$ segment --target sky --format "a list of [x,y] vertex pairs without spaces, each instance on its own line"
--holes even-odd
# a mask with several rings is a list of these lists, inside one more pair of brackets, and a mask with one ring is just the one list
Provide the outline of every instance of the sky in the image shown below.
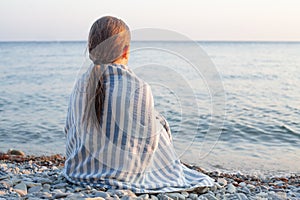
[[166,29],[174,31],[184,35],[193,40],[234,41],[300,41],[300,0],[153,0],[149,1],[135,0],[128,0],[126,1],[116,0],[22,0],[0,0],[0,41],[43,41],[82,40],[86,40],[90,26],[97,19],[102,16],[109,15],[115,16],[124,20],[129,26],[131,30],[143,28],[153,28]]

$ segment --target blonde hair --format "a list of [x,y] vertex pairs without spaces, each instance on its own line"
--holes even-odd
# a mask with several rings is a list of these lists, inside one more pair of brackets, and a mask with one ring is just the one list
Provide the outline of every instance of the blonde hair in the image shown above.
[[88,41],[88,45],[89,55],[90,59],[96,64],[101,64],[112,63],[121,56],[125,48],[129,47],[130,39],[130,32],[128,26],[120,19],[110,16],[106,16],[97,20],[92,26],[90,30]]
[[110,16],[105,16],[95,21],[91,28],[89,33],[88,44],[89,57],[93,61],[94,65],[89,77],[86,87],[86,100],[85,111],[83,116],[83,120],[86,120],[87,124],[94,123],[97,127],[101,123],[102,117],[103,108],[105,96],[105,89],[103,81],[103,69],[100,65],[105,64],[112,63],[116,60],[122,56],[124,50],[129,47],[130,41],[130,32],[128,26],[120,19]]

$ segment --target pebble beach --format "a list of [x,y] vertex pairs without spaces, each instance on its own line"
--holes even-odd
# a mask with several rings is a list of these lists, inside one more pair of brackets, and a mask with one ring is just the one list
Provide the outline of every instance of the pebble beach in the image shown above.
[[198,188],[193,191],[186,191],[171,193],[149,194],[136,194],[128,190],[115,190],[96,187],[75,185],[69,182],[63,177],[61,173],[64,166],[65,157],[59,154],[48,156],[26,156],[22,151],[14,150],[10,150],[5,153],[0,153],[0,200],[5,199],[26,199],[30,200],[43,199],[66,199],[70,200],[81,199],[89,200],[118,199],[142,199],[165,200],[187,199],[194,200],[214,200],[218,199],[241,200],[275,200],[288,199],[295,200],[300,199],[300,175],[294,174],[283,176],[258,176],[239,173],[225,173],[217,171],[206,171],[199,167],[186,164],[189,167],[199,171],[208,175],[215,180],[215,185],[210,188]]

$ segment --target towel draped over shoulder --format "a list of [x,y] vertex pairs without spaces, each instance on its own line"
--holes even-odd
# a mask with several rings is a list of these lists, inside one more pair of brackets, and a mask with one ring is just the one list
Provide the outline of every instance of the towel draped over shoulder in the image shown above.
[[105,94],[101,121],[100,126],[94,126],[83,119],[85,105],[88,103],[86,99],[86,83],[94,66],[93,64],[82,77],[77,81],[71,94],[68,110],[65,128],[66,134],[66,155],[67,157],[63,174],[70,181],[76,184],[98,186],[110,189],[129,189],[136,193],[149,193],[170,192],[184,190],[190,190],[197,187],[209,186],[213,186],[213,180],[207,176],[198,172],[188,168],[182,164],[176,154],[172,143],[171,132],[167,122],[154,108],[153,96],[149,85],[134,74],[127,66],[114,64],[101,65],[102,78]]

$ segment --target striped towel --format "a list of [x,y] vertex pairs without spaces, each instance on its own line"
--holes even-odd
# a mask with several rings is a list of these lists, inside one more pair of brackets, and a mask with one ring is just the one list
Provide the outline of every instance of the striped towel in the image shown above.
[[149,85],[135,75],[127,66],[114,64],[100,65],[103,77],[105,91],[105,95],[102,119],[99,127],[89,125],[82,119],[86,100],[85,85],[91,71],[95,66],[91,66],[87,72],[77,81],[71,94],[65,128],[66,134],[66,155],[67,157],[63,173],[66,179],[76,184],[85,185],[90,185],[112,189],[129,189],[136,193],[154,193],[178,191],[213,185],[213,180],[207,176],[196,171],[190,169],[183,165],[178,158],[173,147],[170,129],[167,122],[154,108],[153,96]]

